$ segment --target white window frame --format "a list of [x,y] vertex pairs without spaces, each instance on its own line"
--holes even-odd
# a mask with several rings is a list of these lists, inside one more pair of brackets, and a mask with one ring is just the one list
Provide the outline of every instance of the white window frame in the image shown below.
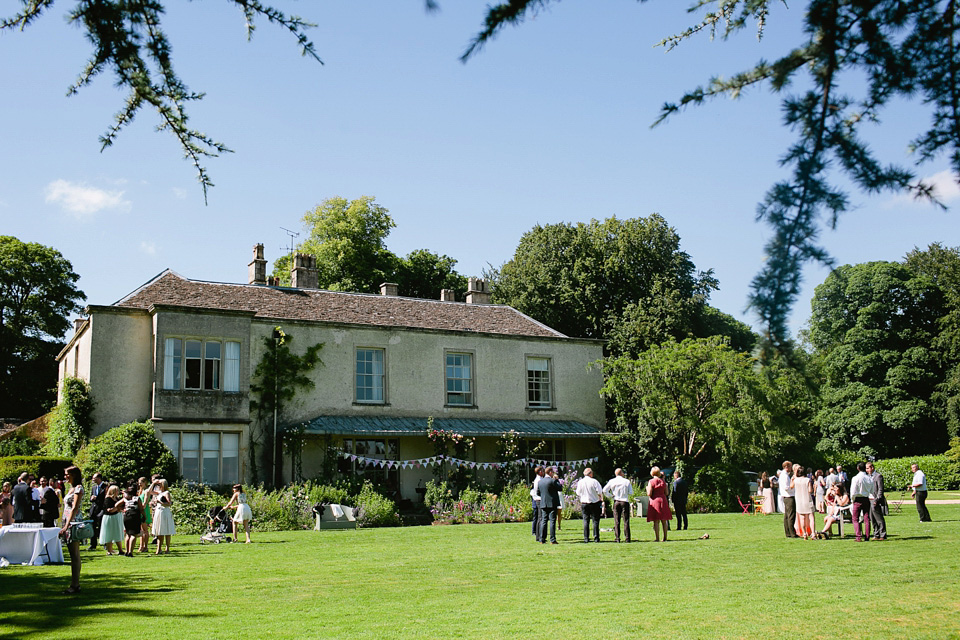
[[[163,431],[160,438],[172,452],[177,462],[178,468],[186,481],[212,485],[225,484],[234,484],[241,481],[240,432],[228,431]],[[204,463],[205,459],[216,459],[216,479],[205,477]],[[197,468],[195,474],[184,473],[184,458],[196,459]],[[183,449],[184,436],[194,436],[197,441],[197,448]],[[224,459],[234,461],[234,468],[225,468]],[[215,438],[217,447],[210,446]],[[214,456],[204,455],[215,452]]]
[[[235,393],[240,391],[240,378],[241,342],[236,340],[190,336],[165,336],[163,343],[162,389],[169,391],[194,391]],[[187,387],[187,371],[189,364],[194,361],[199,361],[198,386]],[[200,344],[199,357],[187,357],[187,345],[191,342]],[[208,357],[208,346],[219,345],[219,355],[212,358]],[[180,349],[180,356],[176,355],[175,349],[178,344]]]
[[[550,356],[527,354],[525,358],[525,379],[526,405],[528,409],[554,409],[554,393],[552,360]],[[530,369],[533,361],[546,363],[546,369]],[[540,399],[533,399],[538,395]]]
[[[354,369],[354,401],[359,404],[383,405],[387,402],[386,349],[379,347],[359,347],[355,347]],[[371,360],[360,360],[361,353],[379,354],[380,373],[376,372],[377,361],[375,357]],[[361,378],[370,378],[372,386],[361,385]],[[371,391],[370,398],[365,397],[361,398],[361,391]],[[365,367],[365,371],[360,371],[361,363]],[[366,365],[371,365],[368,371]],[[377,398],[377,391],[379,391],[379,398]],[[379,380],[379,387],[376,385]]]
[[[444,351],[443,369],[444,379],[444,390],[445,406],[454,407],[473,407],[477,406],[476,364],[475,352],[467,350],[448,349]],[[462,370],[464,364],[450,364],[449,357],[465,357],[470,359],[468,368],[469,377],[453,377],[449,375],[451,367]],[[450,390],[450,381],[460,381],[461,390]],[[451,402],[451,396],[459,396],[466,396],[466,402]],[[468,390],[464,391],[462,387],[462,381],[468,381]]]

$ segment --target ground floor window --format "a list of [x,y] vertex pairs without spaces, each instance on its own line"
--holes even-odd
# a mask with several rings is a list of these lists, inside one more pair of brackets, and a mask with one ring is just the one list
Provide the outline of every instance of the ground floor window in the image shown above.
[[398,467],[387,468],[365,463],[365,459],[386,460],[399,460],[399,439],[364,439],[344,438],[343,443],[343,452],[359,457],[355,460],[348,458],[341,458],[339,462],[339,473],[351,474],[363,480],[370,480],[374,485],[399,499],[399,471]]
[[187,481],[208,484],[233,484],[239,482],[239,454],[240,434],[227,432],[189,432],[163,431],[162,436],[163,443],[171,450],[177,460],[182,477]]

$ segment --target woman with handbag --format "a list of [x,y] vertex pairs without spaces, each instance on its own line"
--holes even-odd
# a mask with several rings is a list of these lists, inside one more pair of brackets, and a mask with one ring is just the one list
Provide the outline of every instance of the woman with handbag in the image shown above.
[[81,471],[75,465],[65,469],[65,477],[69,482],[71,487],[64,501],[65,508],[60,535],[67,545],[69,553],[71,566],[71,582],[69,588],[63,591],[64,594],[75,594],[80,592],[79,580],[81,568],[80,545],[81,540],[78,534],[79,522],[75,524],[74,520],[81,513],[83,505],[83,487]]

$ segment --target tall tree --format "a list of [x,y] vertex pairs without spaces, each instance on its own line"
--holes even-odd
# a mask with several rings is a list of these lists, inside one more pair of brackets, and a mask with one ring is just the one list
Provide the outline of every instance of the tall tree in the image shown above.
[[33,418],[42,413],[55,401],[56,369],[53,358],[63,345],[59,342],[70,326],[68,316],[82,308],[79,303],[86,297],[75,285],[79,277],[73,270],[70,262],[57,250],[35,243],[25,243],[12,236],[0,236],[0,413],[5,417]]
[[[955,178],[960,175],[960,15],[960,5],[954,0],[808,0],[804,8],[804,38],[786,55],[772,62],[760,61],[753,68],[728,78],[717,77],[663,107],[658,123],[684,108],[719,96],[738,97],[745,91],[766,81],[775,93],[795,85],[804,89],[783,99],[784,123],[798,134],[796,142],[784,153],[781,163],[792,168],[792,176],[772,186],[758,208],[758,217],[769,222],[774,232],[766,247],[767,261],[752,283],[751,303],[764,323],[770,348],[787,349],[787,317],[799,294],[802,266],[812,260],[831,264],[831,258],[817,240],[822,227],[833,227],[848,207],[848,197],[831,172],[837,172],[867,194],[887,190],[908,192],[918,197],[934,199],[933,188],[904,167],[883,164],[862,136],[865,130],[879,122],[886,106],[907,101],[923,106],[910,147],[918,165],[948,153]],[[699,0],[693,8],[706,11],[701,22],[658,43],[670,50],[701,31],[727,38],[754,21],[761,36],[775,0]],[[469,59],[505,26],[519,23],[558,0],[507,0],[488,8],[485,23],[461,58]]]
[[942,452],[948,443],[944,410],[936,391],[944,379],[945,367],[933,345],[939,333],[939,321],[945,314],[945,301],[942,291],[931,279],[914,273],[901,263],[873,262],[839,267],[816,290],[812,305],[809,338],[822,362],[825,379],[822,391],[823,405],[816,418],[826,440],[837,447],[885,457],[892,456]]
[[766,457],[780,419],[781,392],[756,367],[752,358],[729,347],[721,337],[666,342],[652,347],[634,359],[619,357],[602,360],[605,382],[601,392],[607,398],[614,417],[613,428],[635,442],[640,458],[652,463],[682,460],[700,465],[711,461],[742,462]]
[[[496,301],[508,304],[567,335],[578,337],[603,338],[632,305],[639,305],[642,310],[658,307],[648,314],[668,324],[675,323],[672,313],[684,313],[695,298],[704,299],[717,284],[710,271],[698,274],[688,254],[679,249],[680,238],[661,216],[655,214],[646,218],[593,220],[589,223],[538,225],[522,237],[512,259],[487,275],[493,280],[493,294]],[[662,329],[665,334],[673,335],[673,326]]]
[[458,300],[463,300],[467,287],[467,279],[455,270],[457,261],[449,256],[436,254],[425,249],[417,249],[397,261],[395,271],[391,279],[398,285],[399,294],[403,296],[430,299],[438,299],[442,289],[452,289]]

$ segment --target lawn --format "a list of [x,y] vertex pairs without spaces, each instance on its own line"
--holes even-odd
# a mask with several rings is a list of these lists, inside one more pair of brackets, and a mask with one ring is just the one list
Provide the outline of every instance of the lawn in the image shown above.
[[541,634],[551,638],[604,638],[654,636],[681,638],[829,637],[960,638],[960,505],[931,505],[932,523],[920,524],[911,503],[901,513],[888,518],[890,540],[858,544],[853,540],[809,541],[784,539],[780,516],[695,515],[687,532],[673,532],[669,543],[654,544],[650,525],[634,519],[634,544],[613,544],[612,533],[603,533],[605,544],[582,544],[579,521],[565,521],[558,545],[535,545],[527,524],[416,527],[349,531],[257,533],[253,545],[201,545],[197,536],[177,536],[170,556],[105,557],[101,552],[85,552],[81,595],[61,596],[68,583],[69,566],[15,567],[0,570],[0,638],[226,638],[230,637],[431,638],[508,638]]

